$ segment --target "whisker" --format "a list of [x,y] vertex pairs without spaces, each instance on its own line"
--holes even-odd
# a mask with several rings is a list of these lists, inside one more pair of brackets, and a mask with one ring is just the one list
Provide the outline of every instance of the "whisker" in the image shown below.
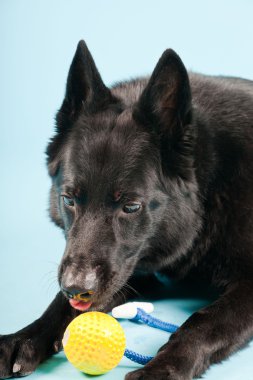
[[125,287],[134,292],[137,296],[141,296],[141,294],[134,288],[128,283],[127,283],[122,287]]
[[48,284],[46,292],[47,292],[47,294],[54,288],[52,287],[58,288],[58,283],[56,279],[52,279]]

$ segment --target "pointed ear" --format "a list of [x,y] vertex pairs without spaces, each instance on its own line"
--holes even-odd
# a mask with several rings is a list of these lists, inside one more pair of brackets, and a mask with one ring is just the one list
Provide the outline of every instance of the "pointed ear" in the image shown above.
[[64,101],[60,110],[63,114],[67,115],[71,118],[75,118],[79,113],[81,109],[83,109],[91,113],[96,112],[96,110],[104,109],[107,105],[116,101],[116,100],[111,94],[110,90],[105,86],[97,69],[93,59],[84,41],[82,39],[78,44],[75,55],[71,64],[67,80],[66,92]]
[[172,134],[176,127],[189,123],[191,118],[191,94],[188,76],[187,72],[180,58],[172,49],[168,49],[163,53],[152,74],[149,81],[140,98],[137,108],[137,114],[143,118],[148,119],[148,121],[157,132],[168,135]]

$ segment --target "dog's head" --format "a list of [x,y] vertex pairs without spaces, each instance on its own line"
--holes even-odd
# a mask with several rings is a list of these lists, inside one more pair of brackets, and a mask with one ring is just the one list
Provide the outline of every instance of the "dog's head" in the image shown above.
[[192,156],[193,142],[194,137],[190,128],[192,116],[190,87],[187,73],[179,57],[171,50],[165,51],[158,63],[150,79],[123,83],[109,90],[104,84],[85,43],[80,41],[69,72],[65,98],[56,118],[56,133],[47,149],[49,174],[52,178],[50,213],[55,223],[64,229],[67,243],[65,252],[59,270],[59,281],[65,295],[69,297],[73,306],[82,310],[88,309],[92,303],[96,309],[103,308],[125,284],[136,268],[141,267],[148,270],[156,270],[185,250],[197,228],[196,215],[194,208],[197,203]]

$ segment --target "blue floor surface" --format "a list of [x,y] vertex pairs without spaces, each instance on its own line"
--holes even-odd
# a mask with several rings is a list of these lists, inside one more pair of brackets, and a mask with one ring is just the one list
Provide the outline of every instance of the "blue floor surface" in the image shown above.
[[[30,380],[45,379],[55,380],[59,379],[64,380],[90,379],[109,380],[123,380],[126,373],[141,366],[132,362],[124,357],[118,366],[109,373],[99,376],[89,376],[82,373],[75,369],[67,360],[62,352],[50,359],[39,367],[36,372],[29,377]],[[253,352],[253,344],[250,345],[232,356],[227,360],[221,364],[212,366],[202,378],[206,380],[253,380],[252,364]],[[127,347],[145,355],[154,355],[161,345],[167,341],[169,335],[165,332],[154,329],[147,326],[133,323],[129,321],[121,322],[127,337]],[[196,310],[207,303],[202,300],[184,299],[174,300],[158,301],[154,302],[155,308],[153,315],[164,320],[180,325]]]

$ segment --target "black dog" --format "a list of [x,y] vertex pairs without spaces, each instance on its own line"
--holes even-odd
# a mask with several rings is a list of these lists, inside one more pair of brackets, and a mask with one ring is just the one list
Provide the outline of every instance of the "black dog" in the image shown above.
[[60,292],[41,318],[17,333],[0,337],[0,378],[30,374],[41,361],[60,349],[64,329],[73,317],[86,310],[108,310],[120,302],[130,286],[138,287],[137,272],[149,273],[159,272],[178,278],[191,277],[205,280],[223,290],[216,302],[192,315],[148,365],[127,375],[126,379],[189,380],[202,374],[210,364],[220,361],[249,341],[253,335],[253,82],[241,79],[188,74],[181,60],[173,50],[166,50],[160,59],[151,77],[120,83],[109,90],[103,83],[85,43],[80,41],[69,72],[65,99],[57,116],[57,132],[47,148],[49,174],[52,178],[51,201],[51,216],[54,222],[64,230],[67,242],[59,273]]

